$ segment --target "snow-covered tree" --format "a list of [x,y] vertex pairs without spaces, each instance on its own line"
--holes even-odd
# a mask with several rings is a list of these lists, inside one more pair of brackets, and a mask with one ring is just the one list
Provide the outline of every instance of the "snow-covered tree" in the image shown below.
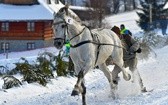
[[137,22],[141,28],[145,31],[153,30],[154,29],[158,27],[158,24],[160,24],[161,16],[166,16],[166,15],[168,11],[168,9],[165,9],[163,8],[167,2],[167,0],[162,1],[162,2],[159,0],[140,0],[140,2],[141,6],[143,7],[138,9],[142,11],[141,12],[137,12],[137,13],[140,18]]

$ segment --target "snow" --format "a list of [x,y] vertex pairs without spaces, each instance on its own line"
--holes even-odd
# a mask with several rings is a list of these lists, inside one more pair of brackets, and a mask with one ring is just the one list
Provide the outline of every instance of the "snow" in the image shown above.
[[131,32],[135,35],[140,32],[142,31],[140,27],[139,28],[136,22],[139,18],[137,14],[136,15],[136,11],[130,11],[132,12],[121,13],[117,15],[111,16],[113,17],[110,16],[105,19],[106,22],[107,20],[108,24],[111,24],[109,25],[114,26],[115,25],[119,27],[121,24],[124,24],[127,29],[131,30]]
[[164,9],[168,9],[168,1],[164,7]]
[[[122,74],[118,75],[121,77],[119,83],[119,87],[117,91],[118,95],[118,98],[113,100],[110,93],[110,87],[108,82],[103,73],[99,69],[94,69],[88,73],[85,77],[85,81],[87,89],[87,95],[86,93],[87,101],[87,105],[167,105],[168,101],[168,83],[167,79],[168,71],[168,56],[167,52],[168,50],[168,46],[163,47],[163,48],[155,50],[157,57],[151,55],[148,60],[139,60],[138,67],[137,67],[143,80],[144,84],[149,91],[154,90],[146,93],[141,93],[138,86],[137,81],[134,83],[127,81],[123,80]],[[74,97],[70,96],[73,88],[76,82],[77,78],[69,76],[67,77],[56,77],[53,79],[44,87],[36,83],[27,84],[25,81],[21,87],[17,87],[3,91],[1,88],[4,80],[0,79],[0,105],[81,105],[81,96],[76,96]],[[58,55],[58,50],[53,47],[38,49],[34,50],[19,52],[12,52],[8,54],[8,60],[5,54],[0,54],[0,65],[6,65],[10,68],[14,67],[13,63],[19,61],[20,57],[24,57],[30,61],[32,61],[41,53],[45,51],[51,52]],[[141,31],[141,30],[137,25],[135,21],[138,18],[134,10],[133,12],[130,12],[113,16],[107,18],[109,24],[114,25],[119,25],[124,22],[124,23],[133,33],[137,33]],[[21,75],[18,74],[14,76],[20,80],[21,80]],[[114,69],[112,65],[108,66],[110,70]]]
[[[54,12],[57,13],[58,12],[60,8],[64,7],[64,3],[63,5],[59,0],[59,2],[57,5],[54,0],[51,0],[51,4],[46,4],[46,1],[44,0],[38,0],[40,4],[41,4],[53,14]],[[68,8],[73,9],[82,10],[86,10],[87,8],[76,6],[71,6]],[[70,10],[73,15],[77,15],[71,10]]]
[[[92,70],[87,74],[85,79],[87,90],[87,103],[90,105],[113,105],[111,104],[118,105],[167,105],[168,99],[168,81],[167,83],[168,67],[167,63],[168,61],[168,56],[167,52],[168,50],[168,46],[164,47],[164,48],[156,50],[157,58],[155,58],[152,56],[146,61],[139,61],[138,69],[143,79],[145,87],[149,90],[154,89],[152,92],[140,93],[138,83],[133,83],[129,81],[128,82],[123,80],[120,73],[121,79],[119,83],[118,94],[118,99],[113,100],[110,96],[110,87],[104,75],[100,70],[96,69]],[[74,85],[77,79],[76,77],[56,77],[49,82],[46,87],[44,87],[36,83],[30,83],[32,84],[25,83],[20,87],[18,87],[6,90],[6,92],[0,90],[0,105],[56,105],[81,105],[81,96],[71,97],[70,95]],[[39,49],[30,51],[13,53],[9,53],[9,59],[5,59],[3,54],[0,55],[1,59],[1,64],[9,60],[18,61],[19,57],[24,57],[33,59],[40,53],[44,51],[49,51],[53,53],[59,52],[55,48],[51,47],[52,48]],[[21,80],[21,76],[17,74],[14,76]],[[3,84],[3,80],[0,80],[0,88]],[[109,69],[112,70],[113,66],[108,66]],[[16,55],[17,54],[20,56],[16,57]],[[7,63],[12,63],[11,61]]]
[[53,18],[53,17],[52,13],[48,10],[42,5],[36,5],[20,6],[14,5],[4,4],[0,4],[0,20],[3,21],[11,21],[26,20],[52,20]]
[[73,10],[82,10],[83,11],[92,10],[92,8],[85,7],[77,6],[70,6],[69,8]]

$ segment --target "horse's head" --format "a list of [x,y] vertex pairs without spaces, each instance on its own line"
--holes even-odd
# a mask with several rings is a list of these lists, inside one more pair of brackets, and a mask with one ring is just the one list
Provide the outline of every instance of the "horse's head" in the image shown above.
[[[53,28],[54,34],[54,46],[59,49],[61,49],[63,46],[65,42],[68,38],[68,33],[69,35],[68,30],[68,26],[72,24],[73,24],[74,19],[73,18],[71,14],[72,14],[72,10],[71,12],[68,8],[68,6],[64,6],[66,7],[62,7],[58,12],[54,14]],[[73,16],[75,16],[74,13]]]

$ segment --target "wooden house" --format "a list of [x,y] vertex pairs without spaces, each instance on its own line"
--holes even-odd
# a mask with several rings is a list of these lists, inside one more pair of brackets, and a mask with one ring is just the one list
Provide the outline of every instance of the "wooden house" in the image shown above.
[[[58,0],[8,0],[0,0],[0,53],[10,52],[17,51],[22,51],[29,50],[46,47],[53,46],[53,34],[52,27],[53,15],[54,11],[56,12],[58,8],[62,6],[64,4],[59,4]],[[88,20],[91,14],[89,14],[88,9],[83,7],[76,6],[70,6],[70,10],[71,9],[83,20]],[[54,1],[54,5],[50,3]]]
[[52,37],[53,37],[52,27],[53,13],[45,8],[44,6],[34,1],[37,1],[35,0],[2,0],[4,1],[0,3],[0,53],[3,53],[7,51],[9,52],[14,51],[22,51],[51,46],[53,45]]

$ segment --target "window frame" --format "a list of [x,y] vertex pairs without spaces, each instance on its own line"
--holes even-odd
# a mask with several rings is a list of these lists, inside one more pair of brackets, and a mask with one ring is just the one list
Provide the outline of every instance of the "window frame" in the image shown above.
[[28,42],[27,45],[27,50],[31,50],[35,49],[35,42]]
[[27,31],[30,32],[34,32],[35,30],[35,22],[31,21],[27,22]]
[[9,22],[2,22],[1,25],[1,31],[7,32],[8,30],[9,32]]
[[1,50],[10,50],[10,43],[8,42],[2,42],[1,45]]

